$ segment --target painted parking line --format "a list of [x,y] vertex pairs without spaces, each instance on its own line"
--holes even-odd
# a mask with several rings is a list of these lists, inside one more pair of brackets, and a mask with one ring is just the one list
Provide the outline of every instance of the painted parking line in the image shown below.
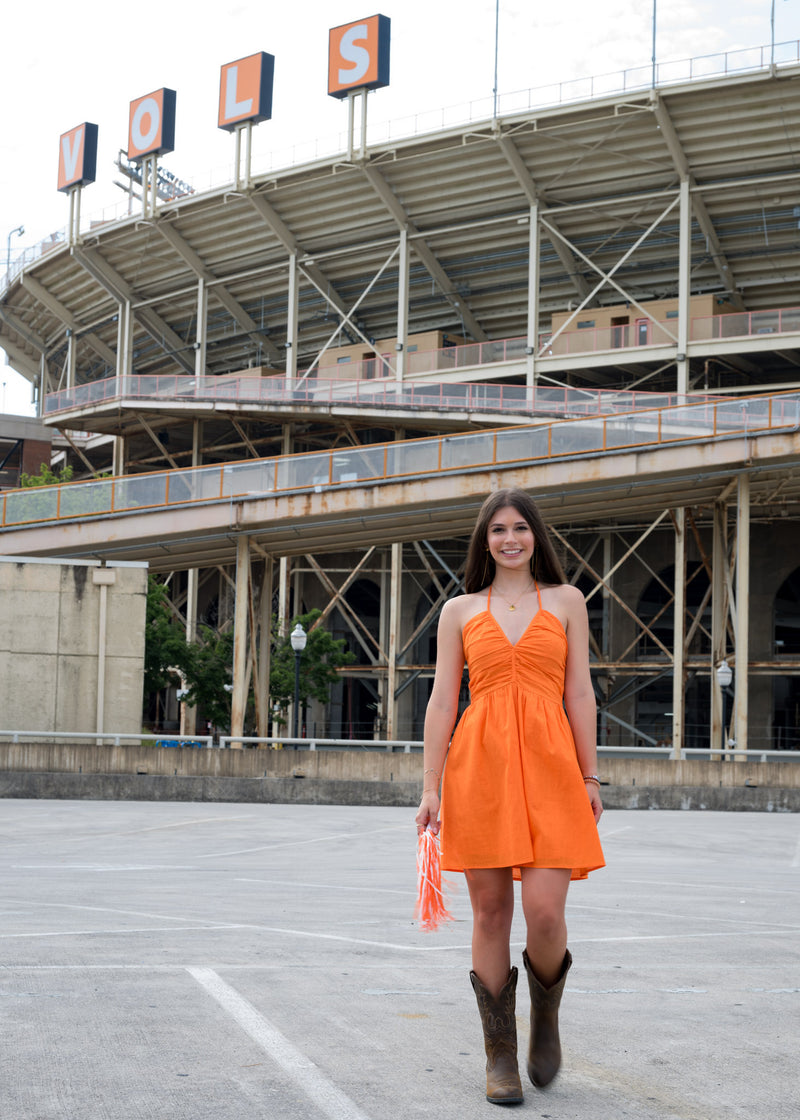
[[187,971],[251,1038],[263,1050],[274,1060],[330,1120],[370,1120],[353,1101],[332,1083],[312,1061],[292,1044],[281,1032],[212,969],[189,967]]

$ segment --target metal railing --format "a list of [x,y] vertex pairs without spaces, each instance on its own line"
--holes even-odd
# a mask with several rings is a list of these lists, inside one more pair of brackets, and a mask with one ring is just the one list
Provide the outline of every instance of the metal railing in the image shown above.
[[[422,752],[424,743],[420,740],[407,739],[391,740],[322,738],[295,738],[284,736],[220,736],[216,742],[212,736],[184,736],[168,732],[158,734],[99,732],[71,732],[0,730],[0,743],[20,744],[26,742],[91,742],[103,746],[138,746],[148,744],[162,748],[238,749],[231,744],[240,744],[244,747],[259,747],[300,751],[351,750],[409,754]],[[597,747],[598,758],[647,759],[733,761],[738,758],[746,761],[800,763],[800,750],[780,750],[757,747],[746,750],[701,748],[685,748],[678,759],[674,758],[671,746],[618,746],[606,745]]]
[[14,744],[29,742],[41,743],[52,740],[56,742],[78,742],[92,741],[101,746],[139,745],[149,742],[156,746],[211,748],[214,744],[213,736],[182,736],[169,732],[158,734],[102,732],[66,732],[44,731],[0,730],[0,742],[10,742]]
[[[539,337],[539,356],[543,358],[621,350],[657,345],[676,346],[677,319],[651,320],[642,317],[631,323],[599,328],[586,328],[564,331],[552,339],[552,332],[543,332]],[[800,332],[800,307],[729,313],[690,319],[689,341],[696,342],[763,336]]]
[[[677,394],[619,390],[600,390],[538,385],[534,388],[495,382],[452,383],[435,381],[401,382],[388,378],[370,380],[309,378],[293,379],[280,376],[252,376],[244,372],[240,376],[137,375],[93,381],[47,395],[43,413],[49,417],[75,409],[83,409],[119,400],[173,402],[202,401],[250,405],[297,405],[324,408],[343,406],[355,408],[484,412],[536,415],[582,416],[599,415],[672,406],[681,401]],[[711,400],[712,396],[693,396],[692,400]]]
[[[599,75],[499,94],[497,100],[497,114],[506,116],[625,93],[757,72],[797,64],[800,60],[800,39],[657,63],[654,74],[652,65],[639,66]],[[492,119],[494,112],[494,96],[486,96],[446,107],[428,110],[389,121],[368,123],[367,145],[371,146]],[[254,170],[255,177],[347,152],[348,134],[343,130],[325,137],[315,138],[270,152],[263,165]],[[67,233],[61,229],[19,254],[0,284],[0,292],[7,288],[22,270],[52,248],[65,242]],[[194,193],[219,188],[233,182],[232,164],[195,175],[186,185]],[[128,200],[85,216],[92,227],[130,218]]]
[[0,527],[8,530],[21,525],[155,510],[198,503],[252,498],[304,490],[321,492],[330,487],[380,483],[409,478],[638,449],[727,438],[800,428],[800,392],[768,396],[722,400],[580,419],[548,421],[544,423],[283,456],[204,467],[187,468],[3,492]]

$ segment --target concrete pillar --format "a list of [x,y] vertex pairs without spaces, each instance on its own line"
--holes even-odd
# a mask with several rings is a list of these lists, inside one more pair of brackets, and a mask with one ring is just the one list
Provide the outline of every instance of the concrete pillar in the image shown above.
[[[248,596],[249,592],[250,570],[249,539],[243,532],[237,539],[236,577],[235,586],[233,682],[231,725],[231,736],[243,735],[247,691]],[[243,745],[232,740],[231,747],[240,747]]]
[[685,717],[685,648],[686,626],[686,510],[682,507],[674,511],[675,534],[674,547],[674,623],[673,648],[672,738],[672,758],[678,759],[682,758]]
[[734,673],[735,703],[734,736],[737,748],[745,751],[748,747],[748,674],[749,652],[749,596],[750,574],[750,476],[743,472],[738,478],[736,560],[736,611],[737,623]]

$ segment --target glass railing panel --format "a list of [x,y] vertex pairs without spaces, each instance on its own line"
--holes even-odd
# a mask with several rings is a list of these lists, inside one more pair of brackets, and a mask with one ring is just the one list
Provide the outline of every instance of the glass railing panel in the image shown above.
[[106,513],[111,511],[114,498],[114,484],[112,478],[107,478],[75,485],[66,486],[62,488],[59,517],[64,518],[74,517],[98,513]]
[[[267,460],[225,465],[222,469],[222,481],[221,485],[223,497],[252,493],[263,493],[272,491],[276,488],[275,467],[276,460]],[[220,485],[218,468],[213,483],[211,472],[200,484],[207,490],[209,498],[216,495],[211,493],[215,486],[218,494]],[[292,461],[285,459],[284,464]]]
[[371,447],[354,448],[341,452],[332,452],[332,482],[341,483],[369,480],[383,477],[384,471],[384,449],[382,445]]
[[283,490],[330,485],[330,452],[311,455],[299,455],[277,461],[277,490]]
[[790,308],[780,312],[780,325],[779,329],[783,332],[795,332],[800,331],[800,308]]
[[646,413],[627,414],[605,418],[602,422],[605,428],[605,449],[620,448],[654,443],[658,440],[659,432],[659,412]]
[[393,445],[389,445],[386,449],[386,477],[393,477],[407,475],[432,473],[439,469],[439,440],[434,440],[403,442]]
[[521,461],[546,457],[549,452],[549,437],[550,425],[505,430],[497,432],[495,462],[506,462]]
[[168,497],[170,505],[186,502],[212,500],[220,497],[220,479],[222,467],[179,470],[174,472],[170,475]]
[[750,316],[751,323],[750,332],[753,335],[765,335],[777,333],[781,329],[780,318],[780,313],[776,311],[766,311],[762,312],[753,312]]
[[693,405],[671,408],[661,413],[661,425],[660,438],[663,442],[686,439],[706,438],[714,434],[716,418],[714,405],[705,403],[697,405]]
[[553,424],[551,428],[550,449],[550,455],[555,456],[584,453],[603,449],[603,421],[599,419],[586,419],[588,420]]
[[32,488],[17,492],[11,492],[5,495],[5,524],[7,525],[53,519],[57,517],[58,503],[58,487],[52,488]]
[[450,436],[441,438],[441,470],[470,467],[476,465],[492,463],[494,452],[494,435],[491,431],[460,436]]
[[114,508],[118,510],[163,505],[166,501],[168,476],[165,472],[152,475],[128,476],[115,479],[114,496]]

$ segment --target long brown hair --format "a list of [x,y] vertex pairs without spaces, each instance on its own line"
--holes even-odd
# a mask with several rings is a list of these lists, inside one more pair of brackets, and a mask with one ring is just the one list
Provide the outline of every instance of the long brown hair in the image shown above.
[[533,532],[535,543],[531,564],[532,575],[538,582],[546,584],[562,584],[566,582],[566,578],[553,546],[545,523],[533,499],[523,489],[500,489],[491,494],[482,505],[470,541],[467,557],[465,575],[465,589],[468,594],[477,592],[491,584],[495,576],[496,566],[487,546],[489,524],[502,507],[513,507],[527,523]]

